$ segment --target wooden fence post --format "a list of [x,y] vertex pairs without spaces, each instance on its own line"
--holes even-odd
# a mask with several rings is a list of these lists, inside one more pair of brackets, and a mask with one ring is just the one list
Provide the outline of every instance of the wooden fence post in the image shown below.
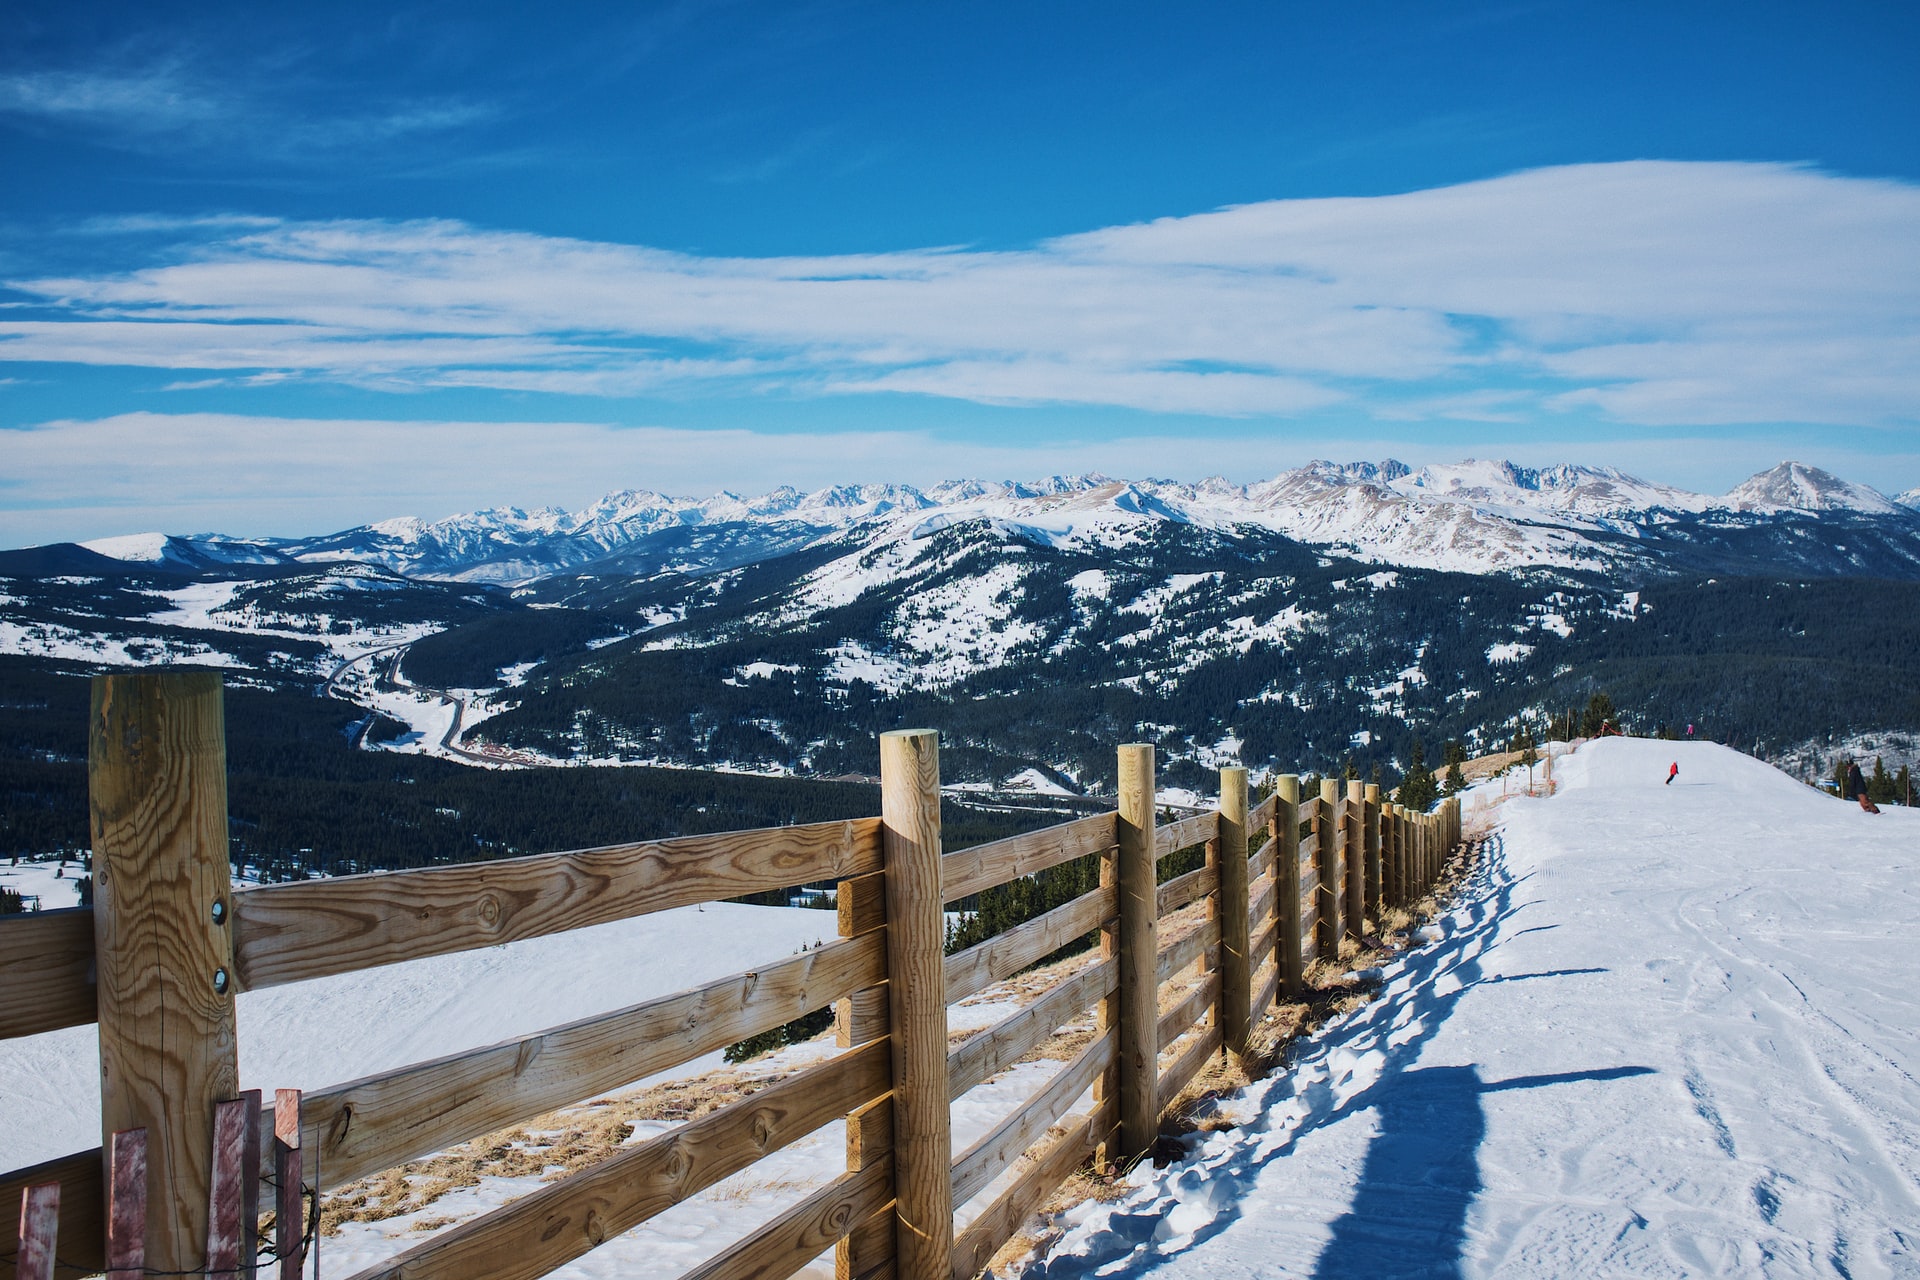
[[895,1247],[899,1276],[940,1278],[950,1271],[953,1240],[950,1124],[949,1120],[940,794],[937,733],[928,729],[882,733],[880,744],[890,1026],[893,1073],[893,1145],[896,1204]]
[[1120,972],[1118,976],[1120,1012],[1117,1043],[1122,1160],[1131,1160],[1149,1151],[1157,1137],[1157,891],[1154,845],[1155,803],[1154,754],[1151,744],[1128,744],[1118,748],[1118,848]]
[[1358,939],[1363,937],[1367,912],[1365,834],[1365,783],[1357,779],[1346,782],[1346,814],[1342,827],[1346,901],[1345,905],[1346,935]]
[[1248,855],[1249,837],[1247,827],[1248,801],[1247,771],[1240,766],[1220,769],[1218,848],[1218,885],[1215,897],[1222,934],[1220,1017],[1224,1047],[1236,1055],[1246,1054],[1252,1025],[1252,971]]
[[1365,838],[1366,894],[1374,916],[1377,933],[1384,933],[1384,897],[1381,858],[1381,790],[1378,784],[1368,783],[1364,794],[1365,812],[1364,828]]
[[1299,851],[1299,781],[1296,775],[1280,775],[1275,781],[1275,806],[1272,829],[1275,846],[1274,869],[1278,920],[1277,937],[1277,961],[1280,967],[1281,991],[1290,999],[1298,999],[1304,994],[1303,927],[1301,904],[1302,885]]
[[1398,805],[1392,802],[1383,802],[1382,810],[1383,876],[1385,883],[1385,896],[1389,904],[1397,908],[1404,906],[1405,896],[1402,869],[1402,853],[1399,837]]
[[207,1237],[215,1103],[238,1092],[230,885],[222,683],[214,672],[96,675],[91,690],[89,765],[103,1149],[111,1153],[116,1130],[146,1129],[149,1200],[144,1265],[163,1272],[198,1269]]
[[1321,815],[1317,823],[1316,956],[1337,959],[1339,942],[1343,936],[1342,908],[1344,895],[1342,858],[1344,842],[1343,833],[1345,815],[1338,780],[1327,778],[1321,781]]

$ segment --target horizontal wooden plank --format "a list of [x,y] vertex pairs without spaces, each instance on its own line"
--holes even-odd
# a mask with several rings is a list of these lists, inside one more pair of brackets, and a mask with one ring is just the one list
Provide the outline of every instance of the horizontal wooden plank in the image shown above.
[[684,1280],[785,1280],[835,1244],[858,1224],[892,1200],[892,1157],[886,1156],[870,1166],[841,1175],[707,1261],[682,1274]]
[[1099,926],[1101,922],[1117,914],[1117,890],[1110,886],[1092,891],[1002,933],[992,939],[945,958],[946,1002],[952,1003],[1016,973]]
[[1116,814],[1107,812],[947,854],[942,859],[942,901],[951,903],[977,892],[1091,854],[1103,852],[1116,846]]
[[1249,954],[1258,962],[1259,957],[1272,955],[1278,941],[1280,922],[1276,917],[1268,921],[1263,929],[1252,937]]
[[470,1275],[492,1280],[533,1280],[646,1221],[683,1200],[884,1094],[891,1085],[890,1043],[877,1040],[742,1098],[581,1171],[443,1232],[353,1276],[353,1280],[466,1280]]
[[1280,974],[1279,966],[1270,957],[1268,962],[1255,971],[1251,985],[1253,992],[1251,1007],[1252,1017],[1257,1021],[1270,1010],[1278,993]]
[[1193,1028],[1208,1011],[1216,1008],[1221,986],[1220,976],[1216,973],[1208,975],[1189,992],[1184,998],[1161,1015],[1158,1021],[1156,1047],[1162,1051]]
[[875,1041],[771,1085],[671,1131],[621,1151],[602,1162],[434,1236],[392,1258],[357,1273],[353,1280],[534,1280],[886,1092],[890,1086],[890,1041]]
[[1036,1094],[953,1161],[952,1204],[958,1209],[995,1179],[1056,1123],[1114,1060],[1116,1037],[1112,1029],[1086,1046]]
[[957,1045],[948,1055],[948,1086],[950,1099],[956,1099],[998,1072],[1013,1065],[1052,1035],[1057,1028],[1077,1016],[1118,988],[1118,963],[1107,959],[1054,986],[1044,996]]
[[1113,1127],[1113,1107],[1105,1107],[1091,1114],[1071,1115],[1061,1122],[1062,1131],[1037,1154],[1019,1177],[979,1214],[957,1238],[952,1252],[951,1280],[973,1280],[1004,1244],[1014,1237],[1028,1218],[1087,1160]]
[[1164,983],[1185,969],[1203,955],[1217,951],[1221,936],[1219,920],[1209,920],[1205,924],[1182,937],[1160,951],[1156,967],[1156,984]]
[[304,1161],[308,1178],[321,1169],[331,1185],[338,1185],[526,1120],[661,1071],[786,1023],[886,977],[885,934],[874,932],[797,955],[755,971],[562,1026],[526,1038],[453,1055],[306,1094],[301,1108]]
[[93,1023],[97,1016],[94,974],[94,927],[91,907],[0,916],[0,1036],[0,1040],[35,1035],[66,1027]]
[[1248,865],[1248,877],[1250,881],[1258,879],[1272,870],[1276,855],[1277,841],[1270,837],[1260,844],[1259,848],[1250,855]]
[[[58,1259],[95,1272],[105,1267],[105,1199],[102,1150],[95,1148],[0,1175],[0,1258],[10,1257],[18,1252],[22,1192],[29,1186],[51,1182],[59,1184],[61,1192],[55,1253]],[[4,1264],[6,1274],[11,1276],[11,1264]],[[56,1274],[73,1275],[72,1270],[61,1270]]]
[[1208,1028],[1194,1040],[1160,1076],[1156,1088],[1156,1112],[1162,1115],[1205,1065],[1209,1057],[1221,1048],[1222,1032],[1218,1024]]
[[1264,827],[1274,819],[1278,796],[1270,794],[1251,809],[1247,819],[1250,830]]
[[1217,810],[1210,810],[1163,826],[1156,827],[1154,834],[1154,851],[1156,859],[1215,838],[1218,832],[1219,814]]
[[1207,896],[1216,890],[1218,883],[1218,869],[1212,866],[1203,866],[1163,883],[1157,888],[1156,903],[1157,914],[1162,917],[1192,902]]
[[882,927],[886,924],[885,872],[879,871],[841,881],[836,890],[837,931],[841,937],[853,937]]
[[1251,932],[1257,933],[1273,919],[1277,895],[1276,885],[1270,876],[1250,885],[1249,928]]
[[234,956],[242,989],[257,989],[402,961],[516,941],[678,907],[819,880],[850,878],[880,869],[879,819],[875,818],[706,835],[492,861],[265,886],[234,896]]

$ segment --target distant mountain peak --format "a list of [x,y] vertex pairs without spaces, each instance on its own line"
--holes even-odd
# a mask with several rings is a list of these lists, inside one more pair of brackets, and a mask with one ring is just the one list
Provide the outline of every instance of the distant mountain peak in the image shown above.
[[1871,488],[1851,483],[1818,468],[1794,461],[1785,461],[1748,479],[1726,495],[1725,502],[1731,509],[1743,512],[1766,513],[1785,511],[1854,511],[1875,514],[1896,514],[1901,507]]

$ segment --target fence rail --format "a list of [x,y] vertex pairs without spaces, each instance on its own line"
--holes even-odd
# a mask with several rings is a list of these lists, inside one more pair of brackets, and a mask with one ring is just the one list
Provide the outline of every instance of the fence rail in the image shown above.
[[[689,1273],[701,1277],[785,1277],[831,1248],[843,1280],[970,1280],[1089,1156],[1124,1165],[1150,1149],[1163,1116],[1217,1052],[1246,1053],[1253,1028],[1275,1001],[1303,993],[1305,966],[1425,892],[1460,839],[1458,804],[1412,814],[1358,783],[1304,798],[1288,775],[1251,808],[1244,769],[1223,769],[1215,806],[1159,826],[1150,746],[1121,747],[1118,809],[949,854],[940,848],[938,747],[931,731],[883,734],[881,816],[232,891],[227,882],[224,727],[216,675],[142,674],[96,677],[90,725],[95,908],[0,919],[0,1039],[98,1022],[102,1047],[103,1147],[0,1176],[0,1254],[101,1268],[138,1250],[150,1271],[196,1272],[223,1265],[250,1225],[261,1150],[308,1183],[353,1181],[654,1075],[832,1004],[840,1054],[476,1218],[442,1230],[353,1280],[533,1280],[832,1121],[847,1121],[847,1171]],[[527,938],[823,879],[839,883],[837,940],[760,969],[539,1032],[282,1099],[275,1109],[237,1091],[236,993]],[[1100,859],[1099,887],[964,951],[943,956],[945,905],[1088,856]],[[1045,1084],[964,1152],[952,1152],[949,1104],[1091,1014],[1095,1033]],[[998,1023],[949,1046],[946,1008],[1098,931],[1101,954]],[[300,1239],[298,1187],[281,1186],[281,1246]],[[1166,857],[1201,845],[1205,864],[1159,882]],[[108,1170],[106,1152],[138,1133],[144,1163]],[[956,1234],[952,1211],[992,1190],[991,1200]]]

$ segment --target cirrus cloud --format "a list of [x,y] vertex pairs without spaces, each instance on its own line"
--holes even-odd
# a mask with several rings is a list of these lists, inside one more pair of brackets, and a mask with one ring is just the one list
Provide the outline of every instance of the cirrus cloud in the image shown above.
[[999,404],[1082,404],[1220,416],[1295,416],[1338,404],[1358,414],[1405,420],[1423,404],[1498,402],[1503,414],[1590,411],[1631,424],[1827,423],[1911,426],[1920,386],[1920,187],[1775,164],[1635,162],[1544,169],[1447,188],[1381,197],[1273,201],[1073,235],[1010,251],[954,249],[806,257],[714,257],[433,222],[211,223],[165,262],[94,274],[15,279],[9,286],[36,304],[36,318],[0,321],[0,359],[290,376],[402,391],[452,387],[611,396],[742,388],[810,395],[898,392]]

